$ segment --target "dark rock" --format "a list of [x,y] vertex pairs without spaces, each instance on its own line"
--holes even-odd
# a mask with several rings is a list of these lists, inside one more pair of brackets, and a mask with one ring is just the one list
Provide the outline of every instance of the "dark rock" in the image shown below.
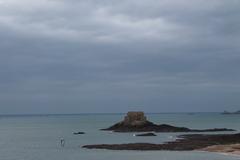
[[84,132],[74,132],[73,134],[75,135],[84,134],[86,133]]
[[207,129],[199,130],[195,129],[191,129],[184,127],[177,127],[166,124],[157,125],[147,120],[147,118],[145,117],[143,112],[128,112],[128,113],[124,120],[118,123],[117,123],[110,127],[102,130],[118,132],[206,132],[225,131],[233,131],[235,130],[224,128]]
[[136,134],[136,136],[158,136],[156,134],[152,133],[145,133],[141,134]]
[[181,138],[176,140],[176,141],[171,142],[167,142],[163,144],[140,143],[119,144],[107,144],[91,145],[87,145],[83,146],[83,148],[94,149],[99,149],[120,150],[164,150],[181,151],[185,151],[196,150],[215,145],[223,145],[240,143],[240,134],[229,134],[209,135],[197,134],[194,134],[190,135],[183,135],[178,137]]

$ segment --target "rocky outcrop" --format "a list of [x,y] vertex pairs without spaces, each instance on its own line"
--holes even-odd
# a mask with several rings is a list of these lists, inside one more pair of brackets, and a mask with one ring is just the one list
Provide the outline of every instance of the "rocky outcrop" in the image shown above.
[[207,147],[217,145],[222,145],[235,144],[240,143],[240,134],[228,134],[210,135],[194,134],[192,135],[183,135],[178,137],[180,138],[175,141],[171,142],[167,142],[163,144],[140,143],[119,144],[107,144],[91,145],[87,145],[83,146],[83,148],[94,149],[99,149],[120,150],[162,150],[181,151],[200,150]]
[[124,120],[118,123],[117,123],[110,127],[102,130],[118,132],[206,132],[225,131],[233,131],[235,130],[223,128],[205,129],[201,130],[195,129],[191,129],[184,127],[177,127],[166,124],[162,124],[158,125],[151,122],[146,119],[148,118],[145,117],[143,112],[128,112],[127,116],[125,116]]
[[73,134],[75,135],[84,134],[86,133],[84,132],[74,132]]
[[155,134],[150,132],[150,133],[137,134],[134,136],[158,136]]

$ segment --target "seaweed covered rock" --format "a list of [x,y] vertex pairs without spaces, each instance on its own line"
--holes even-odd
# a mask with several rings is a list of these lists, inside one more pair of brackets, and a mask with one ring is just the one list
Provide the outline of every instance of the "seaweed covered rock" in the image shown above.
[[82,146],[83,148],[94,149],[99,149],[120,150],[160,150],[181,151],[202,150],[205,148],[211,146],[220,145],[224,145],[239,144],[240,142],[240,134],[215,134],[209,135],[197,134],[194,134],[190,135],[183,135],[178,137],[180,138],[175,141],[167,142],[162,144],[142,143],[137,143],[117,144],[106,144],[88,145]]

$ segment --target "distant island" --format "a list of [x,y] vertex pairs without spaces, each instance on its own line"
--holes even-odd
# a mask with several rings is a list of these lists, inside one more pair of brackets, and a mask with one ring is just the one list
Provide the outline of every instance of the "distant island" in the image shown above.
[[240,114],[240,110],[233,112],[225,111],[221,114]]
[[100,129],[105,131],[124,132],[207,132],[226,131],[235,131],[232,129],[223,128],[203,129],[191,129],[184,127],[178,127],[166,124],[155,124],[152,122],[148,121],[146,117],[143,112],[128,112],[123,121],[119,122],[108,128],[102,129]]

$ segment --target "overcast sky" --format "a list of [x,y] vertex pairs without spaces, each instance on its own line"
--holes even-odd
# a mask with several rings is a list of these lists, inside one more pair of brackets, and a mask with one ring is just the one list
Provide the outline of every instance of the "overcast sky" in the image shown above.
[[168,112],[240,110],[240,0],[234,0],[141,0],[37,0],[0,0],[0,114],[33,113],[75,113],[98,112],[125,112],[129,110],[142,110],[148,112]]

